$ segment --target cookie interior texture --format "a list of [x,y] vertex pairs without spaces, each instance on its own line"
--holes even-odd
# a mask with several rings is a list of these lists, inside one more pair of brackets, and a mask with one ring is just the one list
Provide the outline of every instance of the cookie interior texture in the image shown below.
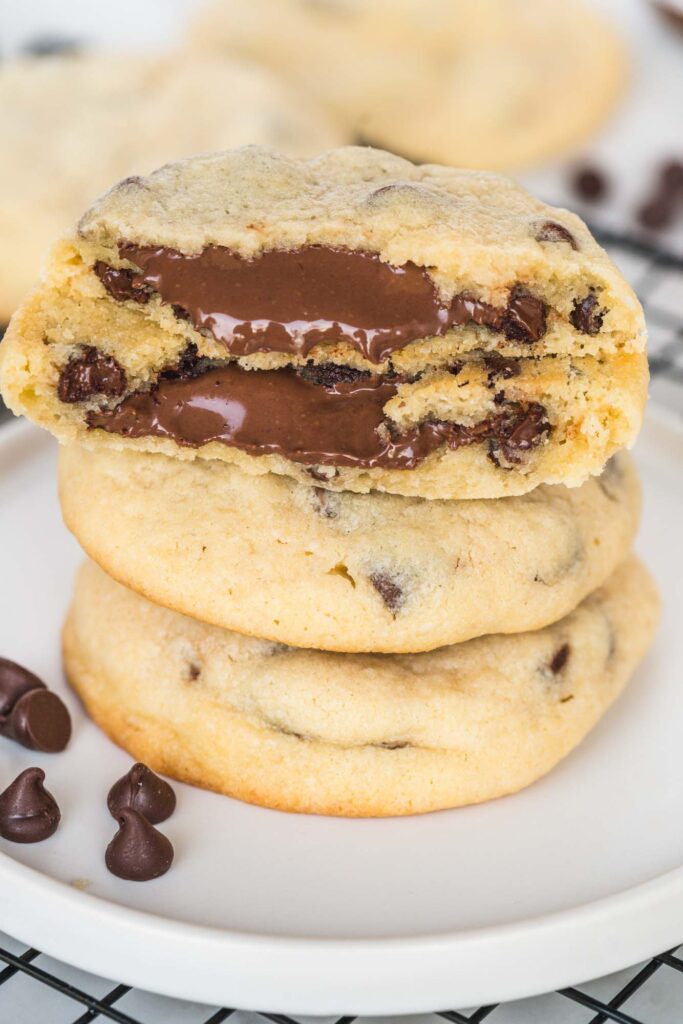
[[199,13],[190,31],[190,46],[197,52],[241,53],[253,57],[320,98],[341,125],[367,140],[418,160],[492,169],[506,169],[543,160],[580,141],[604,121],[623,91],[627,76],[627,58],[617,30],[592,6],[576,0],[370,0],[342,0],[314,4],[307,0],[217,0]]
[[382,490],[433,497],[488,497],[525,492],[541,482],[578,484],[637,435],[647,383],[643,313],[630,288],[578,219],[540,203],[509,181],[496,176],[437,167],[419,167],[380,151],[350,147],[304,162],[253,147],[169,165],[146,179],[129,179],[110,192],[80,221],[78,231],[55,248],[45,281],[16,317],[0,352],[4,393],[14,410],[26,413],[64,439],[234,461],[253,472],[272,470],[339,489]]
[[599,590],[561,621],[540,631],[510,636],[491,636],[419,655],[344,655],[301,650],[233,634],[160,608],[111,580],[91,562],[81,570],[63,636],[66,673],[94,719],[117,743],[158,772],[258,804],[293,811],[354,816],[411,814],[486,800],[518,790],[546,773],[586,735],[620,692],[651,642],[658,614],[658,596],[648,573],[630,557]]
[[265,69],[246,60],[214,55],[122,55],[98,53],[57,55],[4,61],[0,67],[0,130],[6,150],[0,169],[0,318],[7,320],[36,282],[48,248],[80,215],[87,203],[124,175],[147,173],[169,160],[257,141],[297,155],[311,155],[343,141],[345,137],[317,105]]
[[254,476],[217,460],[186,461],[143,452],[87,449],[71,444],[60,452],[60,497],[65,521],[87,553],[114,578],[158,603],[215,625],[293,645],[341,651],[416,652],[463,641],[482,634],[534,630],[562,617],[609,576],[630,549],[639,519],[640,487],[631,458],[624,452],[614,457],[601,475],[577,488],[542,486],[525,496],[481,501],[433,501],[382,494],[337,493],[272,474]]

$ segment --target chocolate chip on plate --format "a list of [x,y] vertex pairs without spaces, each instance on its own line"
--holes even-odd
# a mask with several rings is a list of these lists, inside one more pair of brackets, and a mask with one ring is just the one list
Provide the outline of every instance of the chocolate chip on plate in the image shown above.
[[36,688],[24,693],[12,707],[9,714],[0,716],[0,734],[14,740],[29,749],[47,753],[61,752],[67,746],[72,730],[69,712],[59,697],[45,688]]
[[122,810],[131,809],[141,814],[152,824],[157,824],[169,818],[175,810],[176,796],[170,785],[145,765],[138,762],[121,778],[110,789],[107,800],[107,805],[112,816],[118,819]]
[[42,841],[53,835],[57,828],[61,817],[59,808],[54,798],[43,786],[45,774],[41,768],[31,767],[21,773],[0,795],[0,837],[18,843],[33,843]]
[[5,658],[0,658],[0,717],[8,715],[20,697],[31,690],[38,689],[46,689],[45,684],[34,674],[19,664]]
[[607,197],[609,189],[607,176],[595,166],[585,165],[574,170],[571,180],[571,185],[575,193],[582,199],[589,202],[597,202]]
[[167,872],[172,863],[174,855],[173,847],[168,838],[161,833],[138,811],[128,808],[120,811],[118,815],[119,829],[107,848],[105,856],[105,863],[110,872],[120,878],[133,881],[146,881],[159,877]]

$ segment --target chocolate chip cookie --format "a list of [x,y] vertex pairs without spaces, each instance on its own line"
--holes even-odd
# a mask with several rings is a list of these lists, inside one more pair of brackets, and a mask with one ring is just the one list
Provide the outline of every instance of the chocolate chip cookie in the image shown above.
[[288,644],[339,651],[415,652],[464,641],[485,633],[509,633],[540,628],[570,612],[589,592],[600,586],[629,551],[639,519],[640,488],[632,461],[625,452],[614,457],[600,477],[591,478],[579,488],[542,486],[525,496],[485,501],[431,501],[377,493],[361,495],[302,485],[276,474],[252,475],[217,460],[186,462],[156,454],[85,449],[71,444],[60,451],[60,495],[65,522],[92,559],[116,579],[158,603],[215,625]]
[[320,98],[347,130],[411,158],[486,169],[506,169],[538,162],[574,145],[601,125],[625,89],[628,61],[617,30],[589,4],[574,0],[290,0],[217,0],[197,17],[191,36],[194,51],[240,53],[253,57]]
[[81,571],[63,637],[66,674],[96,722],[119,744],[155,771],[254,803],[291,811],[352,816],[411,814],[486,800],[517,791],[546,773],[583,739],[618,695],[651,642],[658,614],[658,597],[648,573],[631,557],[569,616],[542,630],[511,636],[489,636],[422,655],[354,655],[304,651],[234,634],[161,608],[116,583],[89,562]]
[[250,147],[168,165],[149,177],[127,179],[102,198],[54,250],[43,283],[15,317],[0,350],[2,388],[8,405],[53,431],[62,441],[229,461],[252,473],[271,471],[334,490],[383,491],[429,498],[491,498],[524,493],[543,483],[580,484],[637,435],[647,390],[643,311],[632,291],[577,217],[546,206],[503,177],[442,167],[418,166],[381,151],[350,146],[310,161],[294,160],[260,148]]
[[167,160],[248,143],[271,144],[298,155],[310,155],[344,141],[344,137],[315,104],[262,69],[248,62],[203,54],[199,57],[183,56],[155,57],[69,54],[4,62],[0,67],[0,135],[3,140],[3,158],[0,164],[0,323],[5,323],[38,278],[48,246],[83,212],[84,205],[122,176],[149,172]]

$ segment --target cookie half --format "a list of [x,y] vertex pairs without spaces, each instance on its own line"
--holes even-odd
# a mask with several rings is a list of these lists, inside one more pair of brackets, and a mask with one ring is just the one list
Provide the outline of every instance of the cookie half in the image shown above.
[[542,483],[579,484],[637,436],[648,386],[644,321],[638,299],[578,218],[537,201],[513,183],[493,175],[411,164],[381,151],[350,147],[305,162],[255,147],[171,164],[147,178],[124,181],[83,216],[77,231],[54,249],[45,281],[15,317],[0,350],[3,393],[9,405],[67,440],[95,447],[129,448],[228,461],[256,473],[268,470],[337,490],[382,491],[432,498],[489,498],[523,493]]
[[625,452],[613,458],[601,476],[575,489],[545,485],[524,496],[486,501],[428,501],[384,494],[360,495],[305,486],[273,474],[254,476],[219,461],[184,462],[160,455],[105,450],[94,452],[72,444],[60,453],[60,495],[65,521],[87,553],[115,579],[164,606],[218,626],[283,643],[339,651],[416,652],[459,642],[487,633],[510,633],[536,629],[564,616],[609,576],[630,549],[640,516],[640,489],[633,463]]
[[350,655],[303,651],[240,636],[162,609],[116,583],[90,562],[81,570],[63,634],[66,674],[96,722],[133,756],[161,773],[254,803],[291,811],[352,816],[376,816],[410,814],[483,801],[519,790],[547,772],[587,734],[617,696],[650,644],[658,615],[658,597],[649,575],[635,559],[628,559],[605,584],[562,621],[540,631],[510,636],[490,636],[425,654],[404,656]]
[[312,155],[346,139],[319,107],[264,69],[248,61],[208,55],[122,56],[97,53],[27,58],[3,63],[0,69],[0,133],[5,148],[0,170],[0,322],[6,322],[38,278],[48,247],[83,213],[84,205],[125,175],[147,173],[168,160],[249,143],[270,144],[297,155]]
[[576,143],[600,125],[624,90],[628,63],[616,29],[591,6],[576,0],[335,0],[312,3],[306,0],[217,0],[199,14],[191,30],[192,48],[205,52],[242,53],[253,57],[317,96],[348,130],[414,159],[487,169],[508,169],[548,158]]

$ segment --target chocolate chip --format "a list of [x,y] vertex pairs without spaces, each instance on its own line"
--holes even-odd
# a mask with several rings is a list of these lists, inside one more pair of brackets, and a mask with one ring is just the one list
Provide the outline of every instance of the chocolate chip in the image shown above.
[[385,741],[377,745],[383,749],[392,750],[397,750],[404,749],[412,745],[407,741]]
[[117,191],[125,189],[129,187],[146,187],[146,183],[144,178],[138,175],[131,175],[121,180],[115,185],[111,191]]
[[520,372],[520,366],[518,361],[514,359],[504,357],[497,353],[491,353],[484,356],[484,363],[489,371],[488,376],[488,380],[489,384],[493,384],[496,379],[502,379],[506,380],[518,376]]
[[672,225],[676,216],[675,205],[667,195],[659,195],[644,203],[636,212],[636,219],[641,226],[649,230],[664,230]]
[[332,363],[316,364],[310,361],[296,371],[304,380],[327,389],[333,389],[340,384],[354,383],[359,380],[371,377],[370,371],[361,370],[351,367]]
[[30,767],[22,772],[0,796],[0,837],[18,843],[33,843],[42,841],[52,836],[58,827],[61,816],[59,808],[54,798],[43,786],[45,775],[44,771],[37,767]]
[[550,662],[550,669],[553,674],[558,675],[564,668],[568,661],[570,653],[570,645],[566,642],[557,650]]
[[159,380],[190,380],[198,378],[211,367],[219,364],[207,358],[199,356],[197,345],[191,341],[183,349],[175,363],[163,369],[159,375]]
[[94,347],[88,345],[80,355],[73,356],[61,371],[58,384],[58,396],[61,402],[71,404],[84,401],[95,396],[117,397],[124,393],[126,385],[126,375],[124,370],[115,359]]
[[663,186],[672,192],[683,192],[683,161],[675,159],[664,162],[660,170],[660,180]]
[[676,219],[683,203],[683,162],[677,159],[671,159],[661,165],[654,190],[636,211],[636,219],[640,226],[648,230],[657,231],[669,228]]
[[535,237],[538,242],[545,242],[558,243],[563,242],[569,244],[573,250],[578,250],[578,245],[575,238],[565,226],[555,221],[547,221],[540,225],[536,233]]
[[509,408],[505,410],[497,420],[490,439],[488,457],[499,468],[509,468],[520,463],[524,454],[540,444],[550,431],[551,427],[546,417],[546,409],[538,403],[531,403],[526,407],[512,402]]
[[313,487],[313,499],[318,513],[325,518],[333,519],[338,517],[341,500],[339,494],[317,487]]
[[543,406],[537,403],[531,403],[525,411],[520,412],[517,416],[505,421],[500,432],[500,443],[509,461],[514,461],[514,455],[519,459],[519,453],[527,451],[538,445],[551,428],[546,416],[546,412]]
[[69,712],[59,697],[45,688],[36,688],[24,693],[16,702],[8,715],[0,717],[0,734],[14,740],[29,749],[47,753],[56,753],[64,750],[70,738],[72,729]]
[[175,809],[176,803],[175,793],[169,784],[142,763],[135,763],[127,774],[117,781],[110,789],[107,800],[108,809],[114,818],[118,819],[123,810],[131,809],[141,814],[152,824],[157,824],[169,818]]
[[464,367],[464,363],[460,361],[456,361],[447,366],[447,371],[454,376],[458,376],[461,372]]
[[501,328],[507,340],[531,343],[540,340],[546,332],[546,317],[547,309],[545,303],[538,298],[527,293],[523,287],[518,285],[512,290],[508,304],[502,318]]
[[381,572],[376,572],[369,576],[370,581],[381,597],[385,605],[395,616],[405,602],[406,598],[404,591],[395,578],[387,573]]
[[599,333],[602,327],[606,310],[599,308],[599,299],[592,291],[582,299],[576,299],[573,304],[573,309],[570,315],[570,320],[575,329],[584,334],[593,336]]
[[659,0],[655,5],[659,13],[667,22],[669,26],[680,32],[683,32],[683,12],[676,2],[665,2],[665,0]]
[[201,674],[201,670],[199,666],[194,663],[190,663],[188,667],[188,673],[190,681],[195,681],[199,678]]
[[596,167],[588,166],[582,166],[575,171],[571,179],[571,185],[576,194],[582,199],[589,202],[596,202],[605,198],[609,190],[609,184],[606,175]]
[[5,658],[0,658],[0,718],[9,714],[19,698],[29,691],[36,689],[46,689],[45,685],[37,676],[17,663]]
[[110,872],[120,878],[133,881],[145,881],[154,879],[166,873],[172,864],[174,854],[172,843],[160,832],[139,812],[127,807],[118,814],[119,830],[106,849],[105,864]]
[[107,292],[117,301],[125,301],[130,300],[142,304],[148,303],[153,291],[148,286],[141,284],[136,284],[134,279],[138,276],[134,270],[125,268],[115,268],[102,261],[97,261],[93,269]]

